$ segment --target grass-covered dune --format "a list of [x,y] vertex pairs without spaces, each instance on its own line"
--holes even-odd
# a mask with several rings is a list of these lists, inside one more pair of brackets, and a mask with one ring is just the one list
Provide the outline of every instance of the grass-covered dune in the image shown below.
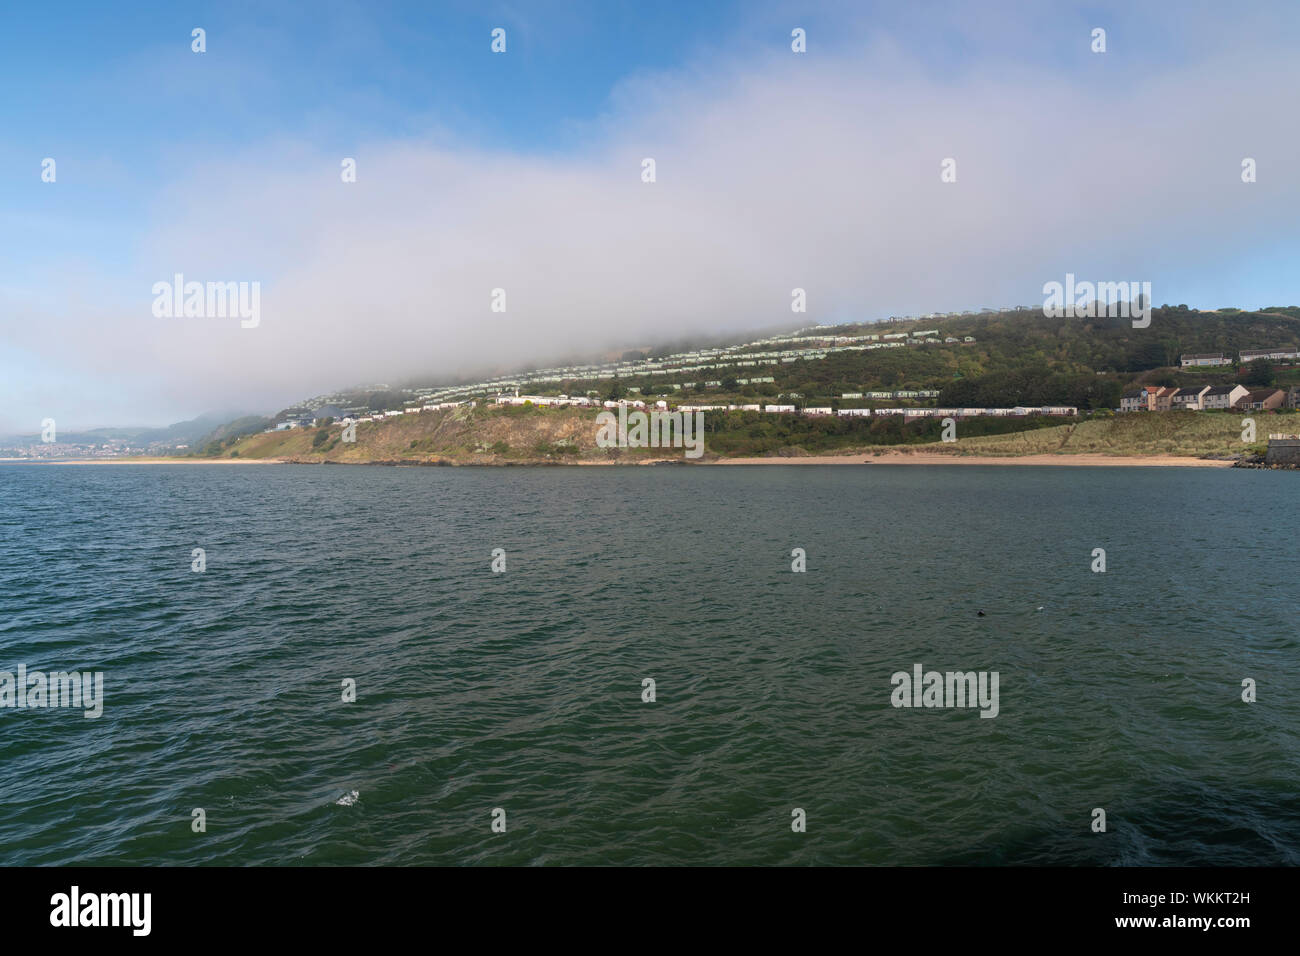
[[[1232,412],[1196,412],[1178,411],[1166,413],[1137,413],[1087,419],[1079,422],[1008,435],[962,437],[962,426],[958,425],[958,442],[945,445],[924,447],[927,453],[988,456],[1063,455],[1085,454],[1124,457],[1134,456],[1221,457],[1264,452],[1269,431],[1294,431],[1300,429],[1300,415]],[[1243,442],[1243,419],[1253,417],[1256,427],[1256,442]],[[878,453],[898,450],[885,447],[863,450]]]

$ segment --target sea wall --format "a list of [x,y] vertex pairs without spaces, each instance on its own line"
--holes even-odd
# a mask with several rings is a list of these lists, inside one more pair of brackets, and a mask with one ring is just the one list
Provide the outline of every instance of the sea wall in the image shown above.
[[1300,439],[1270,439],[1265,459],[1265,465],[1269,467],[1300,467]]

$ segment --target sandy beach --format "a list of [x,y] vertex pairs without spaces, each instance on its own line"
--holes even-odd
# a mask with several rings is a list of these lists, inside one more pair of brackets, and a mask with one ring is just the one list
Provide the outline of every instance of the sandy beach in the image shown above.
[[74,459],[52,460],[22,459],[8,459],[5,461],[57,465],[257,465],[284,464],[281,459],[197,459],[183,458],[118,458],[114,459]]
[[1010,466],[1092,466],[1115,467],[1229,467],[1234,463],[1227,461],[1169,456],[1115,456],[1082,454],[1032,455],[1009,457],[950,455],[930,453],[891,453],[876,456],[868,454],[796,457],[787,458],[771,457],[718,459],[714,464],[725,465],[859,465],[987,465]]

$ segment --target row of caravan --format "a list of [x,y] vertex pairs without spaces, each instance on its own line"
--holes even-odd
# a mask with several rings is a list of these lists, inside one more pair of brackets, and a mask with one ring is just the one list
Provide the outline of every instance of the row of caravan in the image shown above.
[[906,418],[949,418],[994,417],[1021,417],[1033,415],[1072,417],[1079,415],[1077,407],[1069,406],[1046,406],[1036,407],[1018,406],[1011,408],[878,408],[873,410],[868,408],[840,409],[834,410],[829,407],[809,407],[802,410],[804,414],[836,415],[844,417],[901,415]]

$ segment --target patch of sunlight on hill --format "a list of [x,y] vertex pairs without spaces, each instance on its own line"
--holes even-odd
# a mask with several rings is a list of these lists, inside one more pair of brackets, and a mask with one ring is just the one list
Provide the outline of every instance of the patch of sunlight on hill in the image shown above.
[[[910,447],[917,452],[980,455],[1096,454],[1122,456],[1161,455],[1196,457],[1207,455],[1228,455],[1246,452],[1250,448],[1241,439],[1243,413],[1180,413],[1137,413],[1006,435],[960,438],[961,424],[957,425],[958,443],[936,443]],[[1257,416],[1257,428],[1261,434],[1266,431],[1261,416]],[[882,447],[886,451],[899,450],[891,447]]]

